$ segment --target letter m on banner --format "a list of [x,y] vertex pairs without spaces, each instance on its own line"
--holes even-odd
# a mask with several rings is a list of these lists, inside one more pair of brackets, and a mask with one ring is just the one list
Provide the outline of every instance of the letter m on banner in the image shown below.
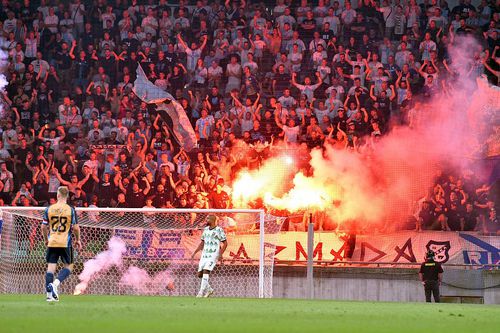
[[[295,260],[299,262],[301,255],[307,260],[308,259],[307,254],[302,245],[298,240],[296,243],[296,256]],[[314,249],[313,254],[313,258],[316,258],[321,261],[322,259],[322,248],[323,244],[322,242],[318,242],[318,243]]]

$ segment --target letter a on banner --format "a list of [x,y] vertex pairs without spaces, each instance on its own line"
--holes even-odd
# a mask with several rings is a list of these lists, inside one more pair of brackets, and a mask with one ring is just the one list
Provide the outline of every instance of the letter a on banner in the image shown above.
[[231,264],[233,264],[239,259],[243,259],[243,262],[247,262],[251,259],[247,254],[246,250],[243,243],[242,242],[236,254],[234,252],[230,251],[230,256],[232,257]]
[[384,257],[386,253],[376,248],[367,242],[362,242],[361,245],[360,257],[360,261],[365,261],[366,248],[377,254],[378,255],[366,261],[373,262],[375,262],[379,260]]
[[[402,257],[406,259],[410,262],[416,262],[416,260],[415,256],[413,252],[411,238],[408,238],[408,239],[404,245],[401,249],[397,245],[394,250],[398,253],[396,257],[393,261],[394,262],[398,262],[398,260]],[[406,250],[408,250],[408,254],[407,255]]]

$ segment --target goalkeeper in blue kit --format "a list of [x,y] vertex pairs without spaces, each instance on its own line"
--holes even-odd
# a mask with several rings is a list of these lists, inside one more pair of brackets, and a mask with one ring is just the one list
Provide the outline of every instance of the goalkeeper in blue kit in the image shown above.
[[227,247],[227,241],[225,233],[223,229],[217,225],[217,218],[214,214],[207,217],[207,226],[205,227],[201,237],[201,241],[199,245],[192,255],[192,259],[200,250],[202,252],[198,268],[198,277],[201,278],[201,285],[197,297],[208,297],[213,294],[214,290],[209,283],[209,276],[219,259],[222,265],[223,254]]

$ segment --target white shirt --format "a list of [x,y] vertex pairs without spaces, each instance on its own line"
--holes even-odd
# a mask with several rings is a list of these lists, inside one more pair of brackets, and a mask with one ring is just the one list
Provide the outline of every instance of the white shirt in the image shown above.
[[190,23],[188,19],[183,17],[179,17],[174,21],[174,25],[178,23],[180,24],[181,28],[188,28],[190,27]]
[[387,7],[382,7],[378,10],[381,12],[382,12],[384,19],[386,23],[386,27],[394,27],[395,23],[394,18],[396,11],[392,6],[385,6]]
[[4,161],[10,158],[11,157],[10,154],[7,149],[3,148],[1,149],[0,150],[0,159],[4,160]]
[[352,8],[348,10],[344,10],[341,15],[342,20],[344,23],[345,24],[350,25],[354,20],[356,16],[356,11]]
[[7,33],[13,32],[15,29],[17,21],[14,17],[12,20],[8,19],[5,20],[3,26],[3,30]]
[[117,133],[117,140],[121,142],[125,142],[128,136],[128,132],[129,132],[127,128],[123,126],[119,127],[113,127],[110,131],[110,133],[114,131]]
[[145,33],[151,33],[152,36],[156,36],[157,33],[156,32],[159,26],[158,21],[153,17],[147,16],[142,20],[142,24],[141,25]]
[[330,31],[331,29],[336,37],[338,34],[338,28],[340,25],[340,21],[338,17],[336,16],[328,16],[323,18],[323,24],[327,23],[327,21],[330,25]]
[[187,55],[187,70],[193,72],[196,67],[197,60],[200,58],[202,52],[200,48],[193,50],[189,48],[188,47],[185,51]]
[[285,136],[286,142],[297,142],[298,136],[300,132],[300,127],[298,126],[290,127],[286,125],[283,125],[283,131],[285,132]]
[[316,118],[318,122],[318,124],[321,124],[324,116],[328,116],[330,119],[329,113],[330,113],[328,109],[327,108],[323,110],[321,109],[316,109],[315,107],[314,112],[315,116],[316,114]]
[[290,96],[286,96],[282,95],[284,96],[279,97],[278,100],[284,108],[288,109],[292,107],[292,106],[296,104],[296,101],[294,97]]
[[313,97],[314,97],[314,92],[321,84],[319,83],[317,83],[313,85],[302,85],[298,84],[294,85],[301,91],[301,93],[307,96],[309,102],[311,102]]
[[12,147],[12,145],[8,143],[8,139],[10,139],[12,141],[17,139],[17,133],[15,129],[9,129],[11,130],[7,130],[2,133],[2,139],[4,143],[4,148],[7,149],[11,149]]
[[103,28],[106,28],[106,22],[107,20],[111,20],[112,26],[113,26],[116,19],[116,18],[115,14],[111,13],[105,13],[101,15],[102,22],[103,26]]
[[[212,129],[212,127],[215,123],[214,117],[210,115],[205,118],[199,118],[196,122],[196,126],[198,129],[198,133],[199,131],[200,138],[208,139],[211,133]],[[205,123],[207,127],[206,132],[206,133],[208,137],[207,137],[203,134],[203,130],[205,126]]]
[[94,141],[94,132],[98,132],[97,140],[101,140],[105,138],[104,133],[102,130],[98,129],[91,129],[88,134],[87,139],[92,142]]
[[83,4],[78,5],[76,4],[70,4],[71,17],[73,18],[75,23],[83,23],[84,21],[84,17],[80,11],[77,9],[81,9],[83,12],[85,9],[85,5]]
[[25,56],[29,58],[34,58],[36,57],[37,49],[37,41],[35,38],[33,39],[26,38],[25,41]]
[[206,226],[202,234],[201,240],[204,241],[204,245],[200,260],[217,260],[219,256],[220,250],[220,243],[226,241],[226,236],[224,231],[221,227],[217,226],[211,230],[209,226]]
[[48,16],[49,14],[49,6],[39,6],[37,9],[37,11],[42,13],[44,18]]
[[246,119],[245,116],[247,112],[246,111],[243,115],[243,117],[241,120],[241,130],[242,134],[243,132],[252,130],[253,126],[253,120],[251,116],[250,119]]
[[48,28],[51,32],[55,34],[58,30],[57,26],[59,22],[59,18],[55,15],[49,16],[51,15],[49,15],[45,17],[44,22],[46,26],[51,25],[56,25]]
[[57,190],[60,185],[60,183],[56,176],[50,174],[49,181],[48,193],[53,193],[57,192]]
[[333,96],[335,99],[342,99],[343,95],[345,92],[344,88],[343,87],[339,85],[340,86],[330,86],[330,87],[326,89],[325,93],[329,96],[332,97],[332,96],[331,93],[332,95],[334,89],[336,90],[336,94],[337,95]]
[[53,138],[44,138],[43,141],[45,142],[49,142],[51,143],[50,147],[55,150],[57,150],[59,146],[61,139],[60,137],[57,137]]
[[276,20],[279,25],[280,29],[284,30],[283,29],[283,27],[285,23],[289,23],[290,27],[294,27],[292,26],[296,23],[296,19],[293,16],[289,15],[280,15]]
[[98,164],[99,164],[97,160],[91,161],[93,160],[87,160],[84,164],[84,166],[87,166],[92,172],[97,173],[98,169]]
[[70,29],[72,29],[74,25],[74,23],[73,19],[69,18],[70,19],[64,19],[59,22],[60,27],[61,26],[65,26],[69,28]]
[[223,72],[222,68],[219,66],[215,67],[215,68],[211,66],[208,69],[208,75],[210,79],[214,79],[218,78],[222,76]]
[[4,185],[3,192],[9,192],[13,190],[12,186],[13,184],[13,173],[8,170],[4,171],[1,171],[0,174],[0,179],[3,183]]
[[422,56],[421,60],[430,60],[430,53],[431,51],[435,51],[437,47],[435,42],[431,40],[427,41],[425,40],[420,43],[420,49],[422,52]]

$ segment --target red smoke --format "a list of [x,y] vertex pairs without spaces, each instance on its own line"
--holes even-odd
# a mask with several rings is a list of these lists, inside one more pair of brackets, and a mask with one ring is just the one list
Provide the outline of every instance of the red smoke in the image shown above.
[[[234,183],[233,199],[236,206],[241,207],[260,196],[268,208],[292,212],[309,210],[326,212],[326,229],[355,221],[358,227],[368,231],[397,229],[412,214],[413,203],[427,194],[437,169],[445,165],[460,169],[468,167],[469,157],[477,154],[479,145],[487,129],[478,125],[491,115],[495,116],[500,109],[500,92],[498,87],[490,87],[482,81],[478,84],[461,70],[468,68],[474,54],[480,47],[471,39],[465,39],[450,50],[454,62],[449,66],[460,75],[449,80],[446,92],[425,103],[416,103],[413,111],[416,119],[411,127],[395,127],[372,147],[368,146],[358,152],[339,150],[326,146],[324,150],[312,150],[310,164],[313,173],[307,176],[300,172],[290,176],[290,168],[282,157],[268,159],[260,169],[253,171],[243,171],[238,174]],[[289,188],[290,181],[294,186]]]

